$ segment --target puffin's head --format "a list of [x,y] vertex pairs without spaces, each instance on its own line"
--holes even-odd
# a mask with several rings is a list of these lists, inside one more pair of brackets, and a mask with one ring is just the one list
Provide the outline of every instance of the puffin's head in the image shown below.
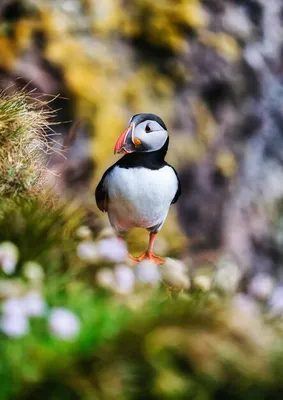
[[126,154],[134,152],[152,152],[161,149],[165,144],[168,138],[167,128],[161,118],[154,114],[146,113],[141,113],[133,116],[130,120],[127,129],[121,134],[116,143],[114,150],[114,154],[121,153]]

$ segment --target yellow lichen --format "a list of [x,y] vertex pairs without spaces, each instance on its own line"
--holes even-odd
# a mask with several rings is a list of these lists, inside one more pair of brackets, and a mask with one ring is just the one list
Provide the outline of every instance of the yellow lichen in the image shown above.
[[220,32],[216,33],[209,31],[202,31],[200,35],[200,41],[207,46],[210,46],[214,48],[224,57],[228,60],[233,62],[238,60],[240,56],[240,48],[235,39],[231,36],[225,33]]
[[208,109],[204,103],[200,101],[196,102],[198,103],[193,104],[194,114],[197,127],[198,136],[202,143],[206,146],[208,146],[215,138],[217,134],[217,126],[215,121]]
[[235,158],[233,154],[230,150],[226,149],[222,149],[218,154],[216,158],[216,165],[221,171],[224,176],[228,178],[235,176],[235,174],[237,170],[237,164]]
[[21,51],[28,48],[30,46],[33,32],[37,28],[37,24],[33,21],[29,19],[23,19],[18,22],[15,26],[15,31],[14,29],[15,35],[15,43],[17,47],[17,49]]
[[160,47],[167,47],[176,52],[181,52],[188,49],[188,42],[184,34],[184,27],[197,30],[206,27],[208,22],[206,13],[198,0],[192,0],[189,2],[186,0],[166,0],[155,2],[148,0],[134,0],[130,7],[131,12],[121,16],[121,23],[120,28],[123,33],[129,36],[136,36],[140,35],[145,39]]
[[0,37],[0,64],[4,69],[8,69],[12,67],[16,60],[15,48],[13,44],[5,37]]

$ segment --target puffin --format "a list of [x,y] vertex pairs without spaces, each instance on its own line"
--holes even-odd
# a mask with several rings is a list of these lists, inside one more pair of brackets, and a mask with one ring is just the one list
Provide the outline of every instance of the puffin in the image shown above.
[[95,191],[96,204],[102,212],[107,212],[109,221],[118,237],[122,239],[123,235],[130,230],[137,227],[146,229],[149,233],[149,241],[147,250],[138,257],[129,256],[133,261],[140,262],[145,259],[149,259],[158,264],[164,263],[164,259],[153,252],[154,242],[157,234],[163,226],[168,214],[170,205],[176,203],[181,193],[181,186],[176,170],[165,161],[169,143],[169,137],[165,123],[159,116],[149,113],[141,113],[132,116],[127,127],[119,137],[114,148],[114,154],[123,154],[123,156],[104,173]]

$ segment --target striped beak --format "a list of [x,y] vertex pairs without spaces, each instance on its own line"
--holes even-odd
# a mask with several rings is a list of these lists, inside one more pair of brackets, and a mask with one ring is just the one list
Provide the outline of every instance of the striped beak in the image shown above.
[[134,132],[135,124],[131,123],[129,127],[121,134],[116,143],[114,150],[114,154],[120,154],[118,153],[126,154],[131,153],[135,151],[135,147],[134,140],[135,142],[134,136]]

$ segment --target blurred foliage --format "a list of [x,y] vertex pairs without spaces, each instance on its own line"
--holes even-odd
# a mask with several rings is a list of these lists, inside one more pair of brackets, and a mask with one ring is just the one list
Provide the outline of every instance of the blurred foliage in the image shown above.
[[74,251],[76,243],[74,231],[82,217],[82,212],[75,209],[68,209],[67,206],[51,206],[44,195],[44,199],[17,199],[13,200],[1,199],[0,204],[0,241],[10,241],[17,245],[20,252],[20,262],[23,263],[30,260],[34,260],[44,264],[48,264],[51,271],[61,268],[63,272],[71,263],[69,257],[70,252]]

